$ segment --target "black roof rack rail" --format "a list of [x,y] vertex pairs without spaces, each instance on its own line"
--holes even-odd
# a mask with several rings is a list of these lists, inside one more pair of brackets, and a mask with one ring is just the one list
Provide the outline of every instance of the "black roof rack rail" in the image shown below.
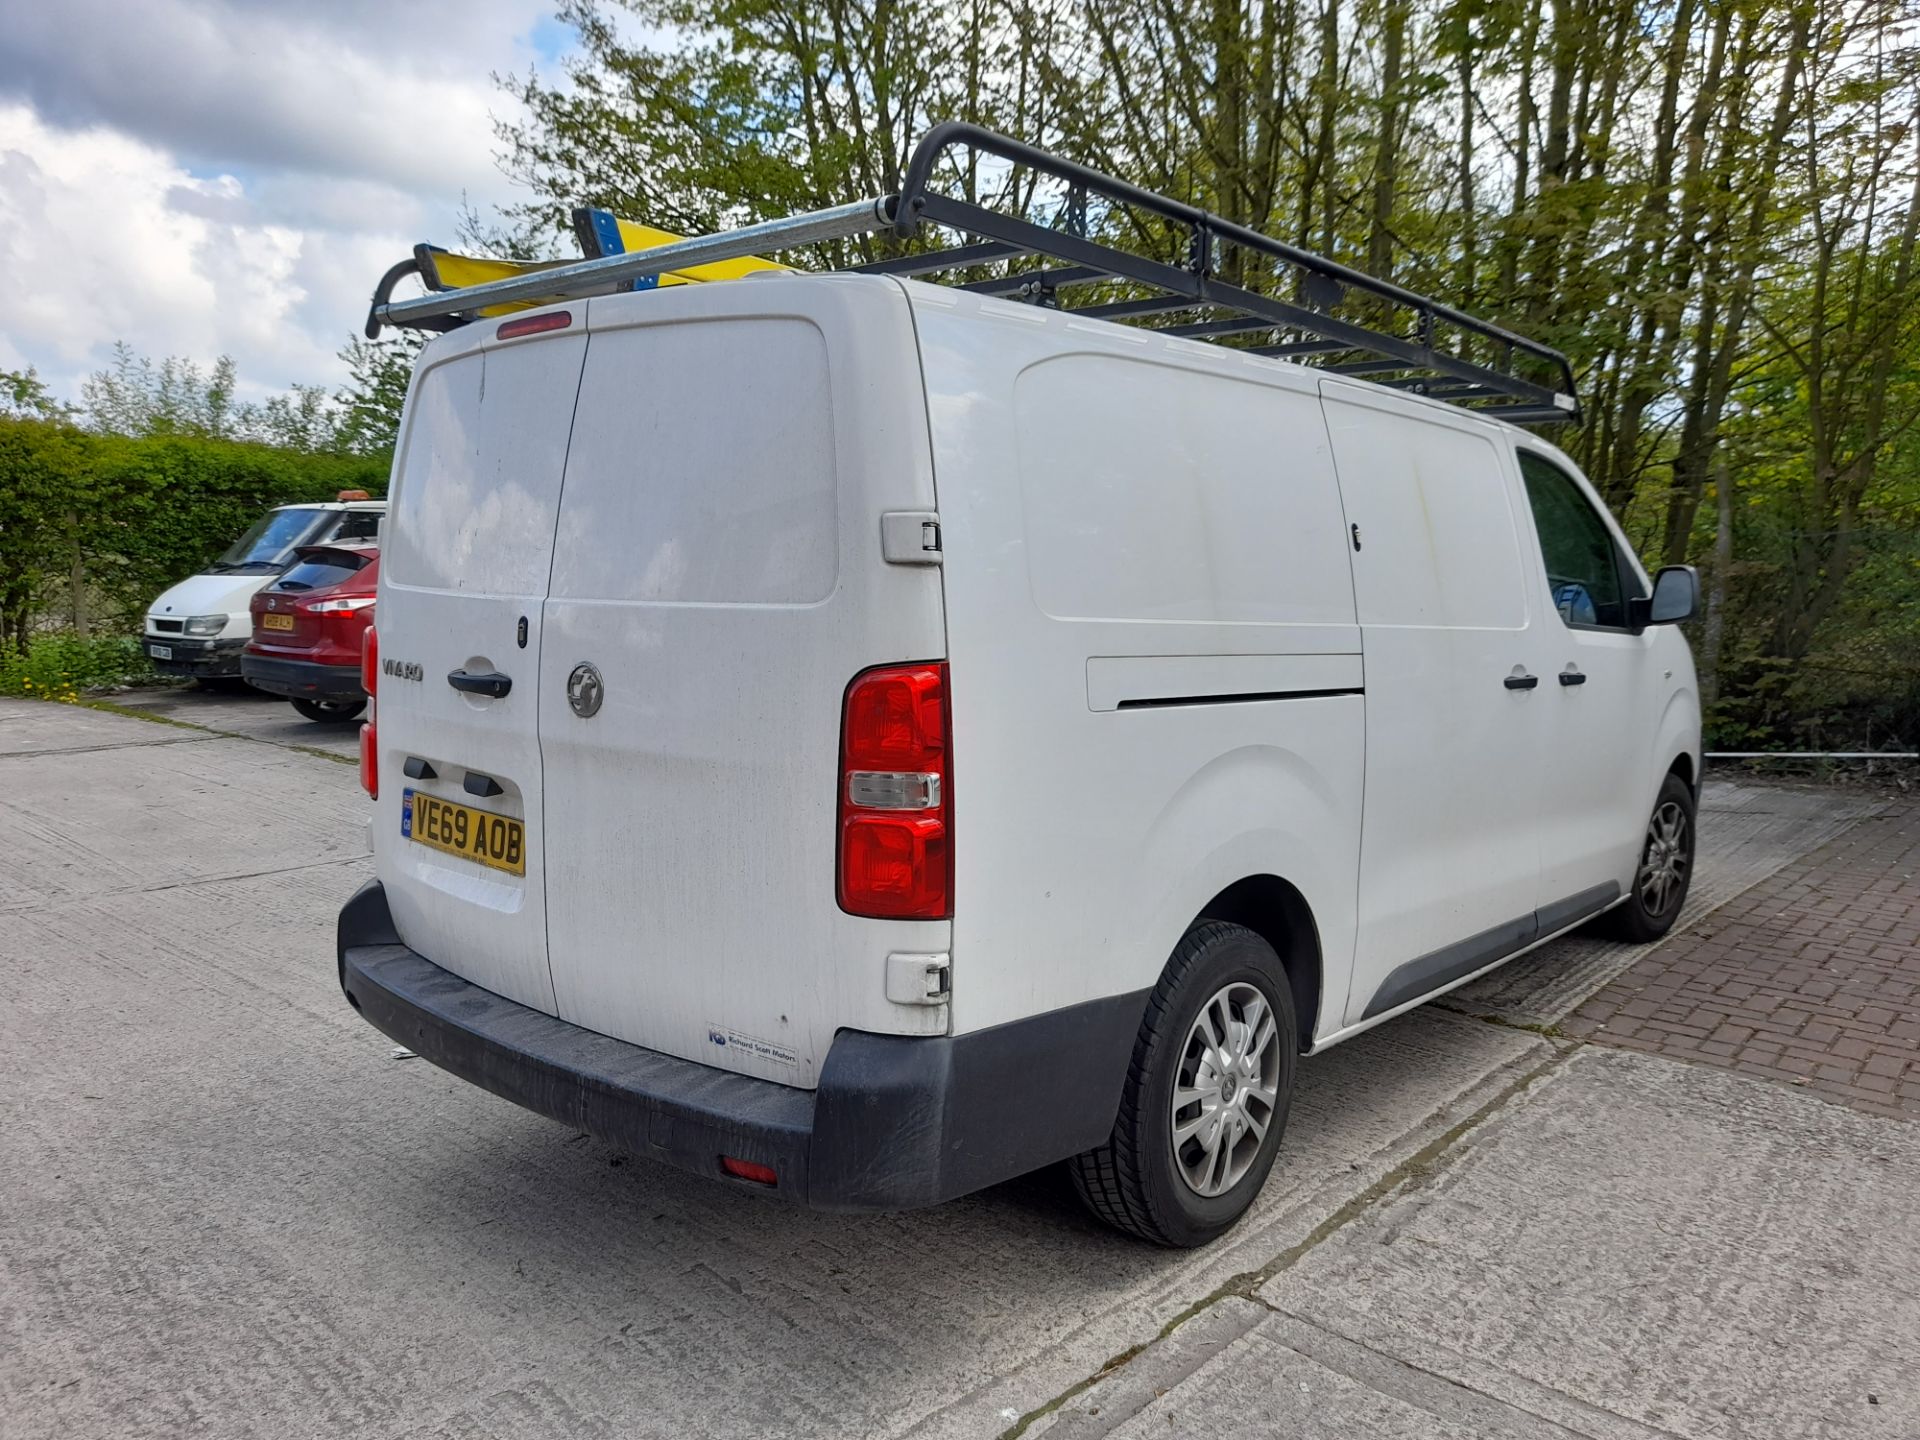
[[[406,264],[384,276],[369,316],[370,334],[386,323],[445,329],[505,301],[540,302],[606,291],[615,283],[695,264],[887,230],[906,241],[930,226],[957,233],[961,243],[849,267],[863,273],[921,277],[953,272],[958,288],[1017,299],[1196,340],[1232,343],[1248,353],[1303,362],[1322,356],[1328,373],[1377,377],[1390,388],[1429,395],[1516,423],[1579,423],[1580,411],[1571,364],[1557,350],[1402,287],[977,125],[950,121],[930,129],[911,156],[901,192],[710,236],[568,264],[503,280],[396,302],[389,297]],[[961,147],[1060,183],[1066,195],[1057,227],[932,189],[935,170],[950,151]],[[1186,259],[1178,265],[1108,243],[1090,233],[1090,204],[1108,221],[1116,207],[1154,217],[1185,239]],[[1222,274],[1223,247],[1244,251],[1275,279],[1292,278],[1292,299],[1235,283]],[[1352,294],[1364,297],[1367,324],[1335,313]],[[1085,287],[1098,287],[1078,307],[1066,301]],[[1005,264],[1004,272],[979,278],[979,269]]]
[[[1091,303],[1079,312],[1111,320],[1145,320],[1179,310],[1208,309],[1210,317],[1159,328],[1196,339],[1280,331],[1294,342],[1249,348],[1268,355],[1352,354],[1350,360],[1327,367],[1347,373],[1397,373],[1396,388],[1454,398],[1504,397],[1513,402],[1484,412],[1524,423],[1579,423],[1580,411],[1571,364],[1563,353],[1446,304],[970,122],[946,122],[930,130],[913,153],[893,210],[895,235],[908,238],[922,225],[933,224],[982,242],[913,257],[916,275],[934,273],[928,261],[944,253],[955,267],[977,265],[984,245],[998,244],[1060,263],[965,286],[1063,307],[1059,291],[1097,281],[1120,281],[1157,290],[1161,294]],[[949,151],[963,147],[1057,181],[1067,189],[1066,229],[1051,229],[982,205],[936,193],[932,186],[936,168]],[[1150,214],[1188,233],[1188,262],[1174,266],[1090,238],[1085,222],[1090,199]],[[1293,271],[1299,300],[1283,299],[1229,283],[1218,273],[1219,246],[1234,245]],[[1408,334],[1397,334],[1344,319],[1333,313],[1350,291],[1363,294],[1389,315],[1405,317]],[[1482,363],[1438,347],[1442,327],[1486,343],[1498,362]],[[1514,370],[1515,357],[1531,358],[1543,378],[1531,378]],[[882,261],[863,269],[888,270],[898,262]]]

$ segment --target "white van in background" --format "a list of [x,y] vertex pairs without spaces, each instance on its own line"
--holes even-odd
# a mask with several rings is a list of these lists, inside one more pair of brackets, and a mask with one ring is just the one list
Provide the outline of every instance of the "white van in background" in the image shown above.
[[143,646],[158,673],[207,680],[240,677],[242,653],[253,631],[249,605],[253,595],[288,568],[299,546],[337,541],[373,540],[388,502],[368,499],[365,491],[343,491],[335,502],[281,506],[269,511],[205,570],[170,587],[151,603],[144,623]]
[[1122,1229],[1167,1245],[1203,1244],[1244,1214],[1277,1155],[1298,1057],[1342,1041],[1595,916],[1636,940],[1662,934],[1680,911],[1691,863],[1701,719],[1683,620],[1697,605],[1697,580],[1679,567],[1650,580],[1578,469],[1555,448],[1475,412],[1260,355],[883,275],[827,274],[605,295],[441,335],[420,356],[397,455],[363,743],[377,874],[340,915],[339,970],[348,1001],[385,1034],[474,1083],[642,1155],[826,1209],[928,1205],[1064,1159],[1093,1210]]

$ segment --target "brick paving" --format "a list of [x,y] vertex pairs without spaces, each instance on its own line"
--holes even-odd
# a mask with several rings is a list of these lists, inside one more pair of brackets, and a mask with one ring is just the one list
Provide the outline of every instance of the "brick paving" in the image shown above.
[[1920,799],[1904,798],[1738,896],[1687,931],[1656,947],[1562,1022],[1565,1033],[1581,1039],[1720,1066],[1801,1087],[1874,1114],[1920,1120]]

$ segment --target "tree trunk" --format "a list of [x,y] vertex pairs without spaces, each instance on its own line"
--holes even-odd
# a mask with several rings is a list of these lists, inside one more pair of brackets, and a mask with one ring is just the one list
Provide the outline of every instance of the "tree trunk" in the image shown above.
[[1380,127],[1375,154],[1374,187],[1368,242],[1368,270],[1381,279],[1392,278],[1392,223],[1397,187],[1401,74],[1407,17],[1407,0],[1387,0],[1384,23],[1383,86],[1380,107]]
[[1702,636],[1700,684],[1703,708],[1710,709],[1717,702],[1724,627],[1724,615],[1729,573],[1732,562],[1732,481],[1726,457],[1722,454],[1716,458],[1714,469],[1717,522],[1713,564]]

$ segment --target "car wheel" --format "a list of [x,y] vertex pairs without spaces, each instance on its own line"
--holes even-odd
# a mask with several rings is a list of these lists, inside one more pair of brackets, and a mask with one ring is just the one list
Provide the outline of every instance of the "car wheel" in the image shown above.
[[1259,935],[1239,925],[1203,920],[1182,938],[1148,1004],[1109,1142],[1068,1162],[1076,1190],[1095,1216],[1137,1237],[1169,1247],[1196,1247],[1217,1238],[1245,1214],[1272,1169],[1288,1115],[1298,1047],[1291,988],[1278,955]]
[[1669,773],[1663,781],[1646,828],[1629,898],[1601,918],[1600,929],[1617,939],[1640,944],[1656,941],[1670,932],[1684,905],[1694,866],[1696,808],[1692,792],[1678,776]]
[[366,701],[320,701],[295,697],[291,702],[296,711],[309,720],[321,723],[344,723],[356,718],[366,709]]

